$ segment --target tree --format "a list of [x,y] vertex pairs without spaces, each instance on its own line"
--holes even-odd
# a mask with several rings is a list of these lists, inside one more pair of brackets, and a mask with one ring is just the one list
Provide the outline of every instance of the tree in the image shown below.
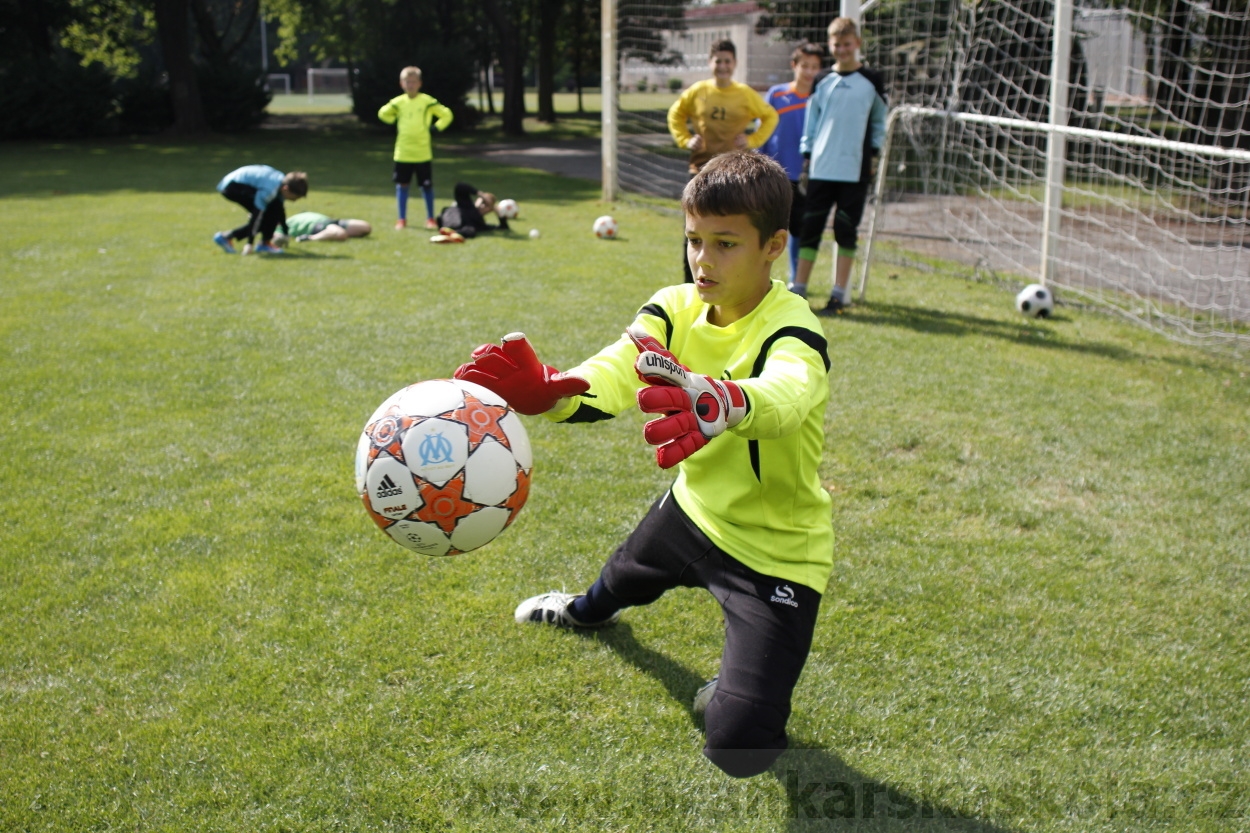
[[483,0],[483,7],[498,37],[500,63],[504,74],[504,100],[502,118],[504,133],[511,136],[525,136],[523,119],[525,114],[524,89],[524,55],[521,39],[521,27],[516,19],[522,11],[520,3],[507,0]]
[[538,119],[548,123],[556,122],[554,103],[554,82],[558,27],[565,0],[536,0],[538,7],[538,26],[537,81]]
[[166,68],[169,75],[170,87],[175,119],[172,132],[183,135],[203,133],[208,130],[198,83],[192,58],[192,47],[188,16],[188,0],[154,0],[156,25]]

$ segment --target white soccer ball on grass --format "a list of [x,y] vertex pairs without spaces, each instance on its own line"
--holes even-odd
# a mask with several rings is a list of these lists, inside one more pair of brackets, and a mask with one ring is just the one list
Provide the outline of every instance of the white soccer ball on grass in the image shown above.
[[594,222],[593,227],[593,231],[596,237],[603,239],[616,239],[618,232],[618,225],[614,218],[609,215],[604,215],[597,218]]
[[1054,308],[1054,296],[1047,288],[1039,284],[1029,284],[1016,297],[1016,306],[1019,312],[1026,316],[1036,318],[1045,318],[1050,316]]
[[519,213],[519,207],[515,200],[511,199],[504,199],[499,201],[496,207],[496,212],[499,217],[506,219],[515,219]]

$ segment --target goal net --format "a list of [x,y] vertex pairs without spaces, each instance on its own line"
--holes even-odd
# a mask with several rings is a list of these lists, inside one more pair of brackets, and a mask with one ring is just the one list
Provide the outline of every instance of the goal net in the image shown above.
[[310,101],[317,95],[347,95],[351,93],[349,70],[345,68],[308,68],[307,73],[307,91]]
[[291,75],[287,73],[270,73],[265,76],[265,87],[275,94],[291,95],[291,87]]
[[[990,276],[1016,287],[1034,281],[1051,284],[1066,303],[1082,302],[1121,314],[1179,340],[1248,352],[1250,337],[1250,11],[1234,0],[1176,0],[1169,4],[1055,0],[878,0],[862,5],[865,62],[884,72],[891,109],[887,150],[873,201],[861,227],[859,293],[865,293],[870,260],[892,257]],[[704,32],[717,29],[739,45],[739,78],[760,89],[789,77],[788,50],[803,40],[825,41],[825,28],[840,8],[827,0],[778,0],[705,7],[667,7],[659,0],[619,1],[619,179],[622,190],[671,195],[684,183],[683,155],[667,141],[662,109],[631,100],[630,79],[646,71],[651,78],[681,66],[707,78],[706,49],[695,48]],[[729,20],[730,9],[737,9],[746,20]],[[769,39],[783,48],[768,52]]]

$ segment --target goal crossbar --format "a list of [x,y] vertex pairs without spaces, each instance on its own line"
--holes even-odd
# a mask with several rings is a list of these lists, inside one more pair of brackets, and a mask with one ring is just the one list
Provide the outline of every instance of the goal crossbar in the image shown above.
[[880,161],[874,186],[875,205],[862,264],[857,298],[862,301],[865,297],[874,239],[883,213],[885,184],[888,173],[886,162],[889,157],[895,125],[899,119],[906,117],[928,117],[1042,133],[1095,140],[1116,144],[1151,148],[1246,163],[1250,163],[1250,151],[1236,148],[1182,142],[1173,140],[1014,118],[961,112],[945,109],[903,104],[892,109],[887,118],[884,144],[880,152]]

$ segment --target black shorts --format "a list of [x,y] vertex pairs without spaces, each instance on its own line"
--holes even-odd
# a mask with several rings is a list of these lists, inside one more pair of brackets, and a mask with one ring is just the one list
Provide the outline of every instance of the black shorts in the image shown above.
[[395,184],[406,186],[410,184],[415,173],[418,186],[424,188],[432,187],[432,161],[410,163],[396,161],[394,165],[392,180]]
[[724,618],[725,638],[717,690],[705,713],[706,737],[705,755],[728,773],[743,776],[766,769],[788,744],[785,728],[791,709],[791,696],[810,650],[821,595],[810,587],[754,571],[716,546],[687,516],[670,492],[656,502],[626,541],[612,555],[600,574],[607,591],[630,605],[649,604],[674,587],[705,588],[720,602]]
[[836,206],[834,218],[834,237],[840,247],[852,250],[856,248],[858,227],[862,218],[868,190],[868,182],[850,182],[809,179],[802,229],[800,233],[800,244],[802,248],[818,249],[830,210]]

